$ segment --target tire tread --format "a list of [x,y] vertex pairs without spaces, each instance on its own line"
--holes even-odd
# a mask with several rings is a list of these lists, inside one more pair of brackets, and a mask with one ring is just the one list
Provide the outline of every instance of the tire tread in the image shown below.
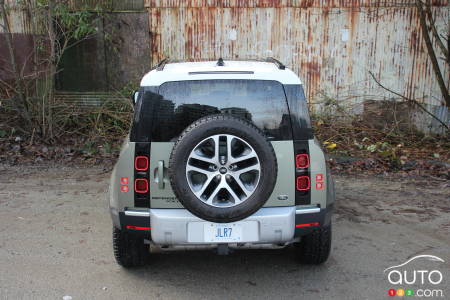
[[125,232],[113,226],[113,249],[115,258],[118,264],[126,268],[136,267],[143,266],[147,264],[149,259],[149,252],[148,245],[145,245],[143,239],[129,232]]
[[328,259],[331,249],[332,232],[331,225],[320,228],[316,229],[311,233],[303,237],[300,243],[299,242],[300,258],[299,256],[301,262],[307,264],[322,264]]

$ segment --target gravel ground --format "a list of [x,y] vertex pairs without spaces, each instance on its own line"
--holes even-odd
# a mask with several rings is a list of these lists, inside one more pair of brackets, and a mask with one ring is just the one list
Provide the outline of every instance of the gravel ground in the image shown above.
[[[211,251],[196,251],[155,253],[149,266],[131,271],[123,269],[115,263],[112,253],[111,238],[111,223],[107,209],[106,194],[109,172],[99,167],[26,166],[14,167],[0,164],[0,299],[63,299],[66,295],[74,299],[285,299],[388,299],[387,289],[403,287],[390,285],[382,272],[385,268],[405,262],[408,258],[421,254],[431,254],[443,258],[446,263],[429,262],[426,267],[440,270],[444,276],[442,284],[431,287],[443,290],[444,299],[450,299],[450,187],[448,182],[435,180],[364,176],[335,176],[337,191],[337,207],[334,219],[332,255],[323,266],[306,266],[295,263],[293,248],[274,250],[241,250],[226,256],[219,256]],[[414,290],[430,286],[412,285]]]

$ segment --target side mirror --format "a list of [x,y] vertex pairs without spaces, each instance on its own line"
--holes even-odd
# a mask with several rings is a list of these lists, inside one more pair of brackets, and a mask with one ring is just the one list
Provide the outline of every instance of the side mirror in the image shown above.
[[132,94],[131,101],[133,105],[134,106],[137,102],[139,97],[139,93],[138,91],[134,91]]

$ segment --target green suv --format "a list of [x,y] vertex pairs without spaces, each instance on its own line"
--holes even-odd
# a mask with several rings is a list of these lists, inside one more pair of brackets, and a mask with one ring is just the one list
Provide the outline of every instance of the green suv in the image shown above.
[[280,246],[294,245],[301,262],[315,264],[323,263],[329,256],[331,244],[331,216],[335,197],[333,182],[320,146],[314,138],[302,84],[298,77],[277,60],[253,61],[219,61],[171,63],[164,61],[143,77],[139,91],[134,95],[135,111],[131,132],[124,143],[117,163],[112,173],[109,194],[109,203],[113,226],[113,246],[117,262],[126,268],[146,264],[150,255],[150,245],[166,248],[201,246],[217,249],[219,253],[226,254],[230,248],[245,248],[272,245]]

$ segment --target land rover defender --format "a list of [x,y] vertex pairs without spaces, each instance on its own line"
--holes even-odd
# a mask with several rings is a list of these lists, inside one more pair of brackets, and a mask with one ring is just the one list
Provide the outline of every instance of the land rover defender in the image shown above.
[[124,143],[118,160],[112,173],[109,194],[109,205],[113,223],[113,245],[116,261],[126,268],[145,264],[151,256],[150,246],[166,248],[201,246],[216,248],[222,253],[227,253],[229,249],[271,245],[284,246],[293,245],[302,263],[320,264],[327,260],[331,245],[331,216],[335,197],[333,182],[322,150],[313,133],[302,83],[294,73],[274,58],[261,61],[231,61],[221,59],[217,61],[172,63],[165,60],[143,77],[140,87],[133,100],[135,108],[131,131]]

